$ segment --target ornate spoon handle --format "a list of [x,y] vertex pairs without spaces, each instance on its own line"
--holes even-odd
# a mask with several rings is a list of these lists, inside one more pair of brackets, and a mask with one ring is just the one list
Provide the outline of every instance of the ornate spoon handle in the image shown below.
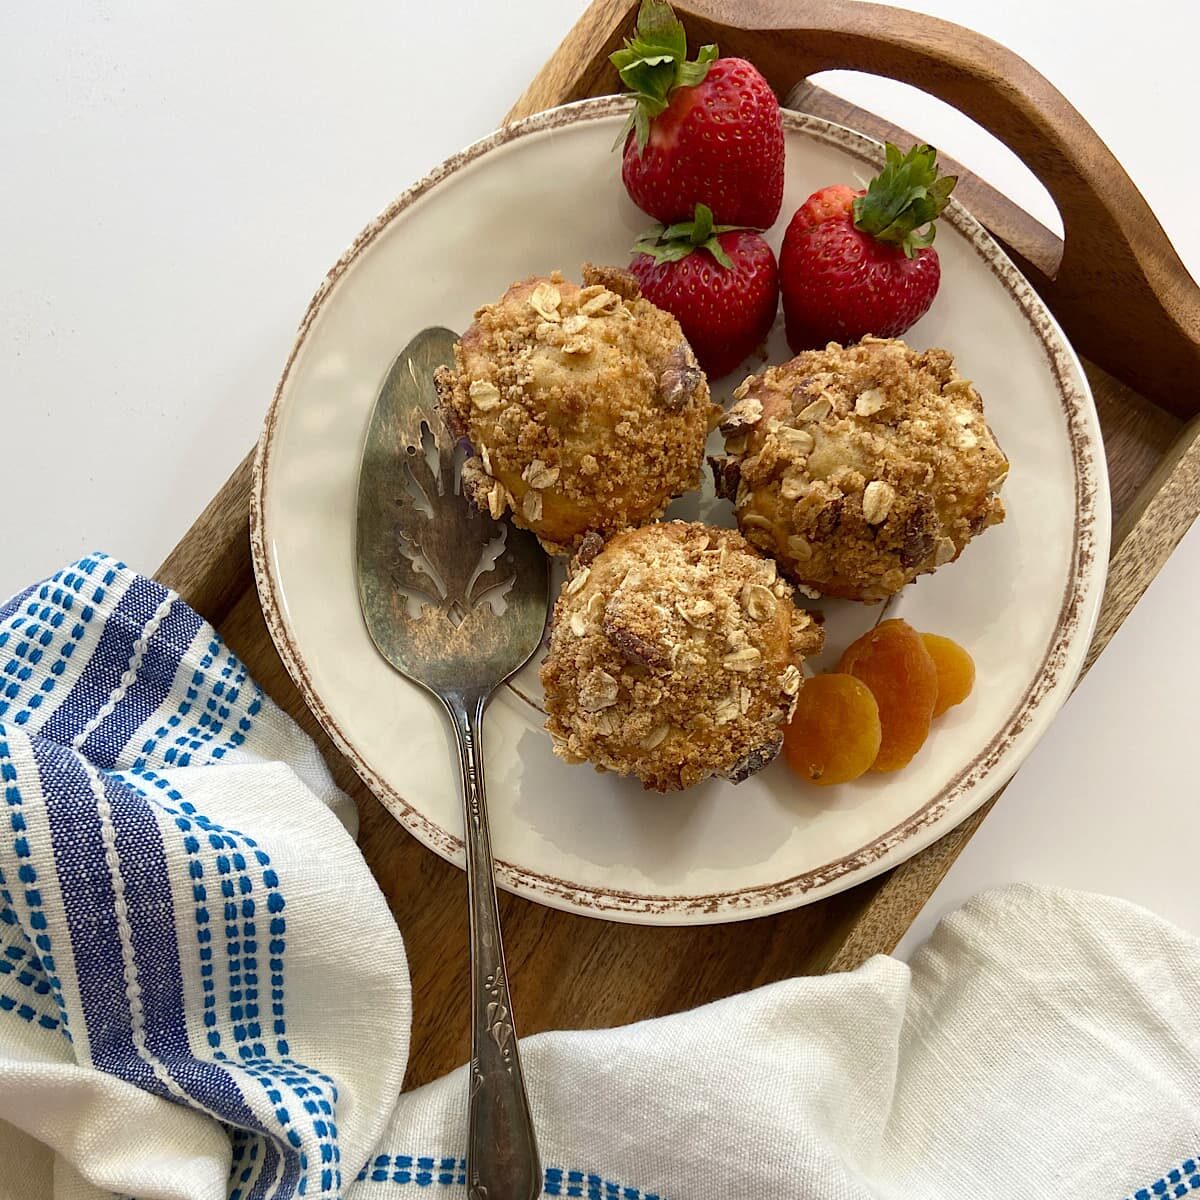
[[472,1049],[468,1145],[468,1193],[472,1200],[533,1200],[541,1194],[542,1172],[520,1061],[503,952],[487,817],[481,740],[482,716],[488,693],[480,692],[463,696],[451,696],[446,701],[456,733],[463,785],[472,985]]

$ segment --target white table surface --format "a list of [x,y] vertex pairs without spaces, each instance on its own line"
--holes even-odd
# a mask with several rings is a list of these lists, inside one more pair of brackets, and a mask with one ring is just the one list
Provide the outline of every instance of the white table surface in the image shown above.
[[[298,320],[317,283],[358,230],[399,191],[453,151],[490,130],[584,7],[583,0],[443,0],[438,5],[361,0],[160,5],[147,0],[15,2],[0,8],[0,473],[7,515],[0,538],[0,595],[94,547],[152,571],[254,441]],[[1200,934],[1200,889],[1195,886],[1200,819],[1195,720],[1200,641],[1192,611],[1200,591],[1200,533],[1191,532],[928,905],[906,948],[941,914],[980,888],[1022,878],[1093,889],[1134,898]],[[1192,212],[1200,175],[1195,148],[1197,7],[1192,0],[1141,0],[1133,20],[1125,0],[927,0],[916,7],[979,29],[1018,50],[1058,85],[1100,132],[1143,190],[1191,271],[1200,276],[1200,227]],[[1058,221],[1044,192],[1012,156],[964,119],[910,89],[868,77],[840,75],[822,82],[943,147],[1054,227]]]

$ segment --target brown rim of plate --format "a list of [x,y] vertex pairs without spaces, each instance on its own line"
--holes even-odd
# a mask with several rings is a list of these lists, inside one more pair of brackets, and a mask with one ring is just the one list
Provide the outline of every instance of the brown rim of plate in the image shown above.
[[[856,851],[815,870],[775,882],[731,891],[661,897],[614,889],[600,890],[496,860],[497,883],[514,892],[550,906],[619,920],[639,917],[660,924],[716,922],[742,919],[800,905],[860,883],[913,855],[954,826],[937,826],[954,803],[969,795],[954,824],[967,818],[1011,776],[1033,744],[1023,746],[1007,772],[982,786],[1049,696],[1058,700],[1045,714],[1047,721],[1066,697],[1058,688],[1065,672],[1077,675],[1087,644],[1075,642],[1084,618],[1082,604],[1096,556],[1107,544],[1108,522],[1099,518],[1108,480],[1098,472],[1088,427],[1095,413],[1081,369],[1049,311],[983,226],[953,198],[941,218],[966,239],[1008,291],[1042,345],[1062,403],[1075,472],[1075,542],[1060,611],[1039,670],[1001,728],[975,758],[914,814]],[[515,139],[585,121],[625,114],[632,103],[624,97],[607,95],[548,110],[504,127],[453,156],[399,196],[361,232],[324,279],[306,310],[270,405],[255,458],[251,504],[251,547],[256,580],[266,624],[284,663],[312,712],[376,797],[415,836],[439,855],[462,864],[462,840],[418,812],[366,763],[319,697],[283,616],[266,551],[264,500],[273,440],[281,398],[298,353],[330,293],[356,259],[395,218],[459,169]],[[783,110],[784,128],[841,150],[878,169],[883,163],[883,145],[856,132],[814,116]]]

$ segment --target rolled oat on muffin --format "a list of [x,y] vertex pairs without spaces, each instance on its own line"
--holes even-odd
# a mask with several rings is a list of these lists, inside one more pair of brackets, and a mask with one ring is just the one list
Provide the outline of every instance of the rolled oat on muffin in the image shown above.
[[554,751],[568,762],[590,761],[599,769],[637,776],[649,790],[666,791],[688,787],[715,774],[738,783],[775,759],[803,680],[801,662],[821,649],[822,631],[807,614],[794,606],[791,586],[778,576],[773,562],[755,552],[738,532],[678,521],[647,526],[619,534],[592,557],[593,546],[583,546],[555,608],[549,652],[541,672]]
[[453,434],[468,440],[474,452],[464,468],[464,485],[474,501],[497,517],[509,510],[515,523],[534,532],[550,554],[568,554],[592,531],[604,536],[658,518],[673,497],[698,486],[706,437],[720,412],[710,401],[708,385],[675,319],[639,296],[636,281],[626,271],[585,266],[582,288],[557,272],[513,284],[496,303],[483,306],[455,348],[455,369],[441,368],[436,379],[441,409]]
[[737,521],[749,541],[773,557],[791,580],[822,595],[869,601],[884,600],[918,577],[954,560],[974,536],[1005,518],[999,491],[1009,465],[986,422],[982,400],[971,382],[958,375],[952,354],[940,348],[917,353],[898,339],[865,338],[857,345],[806,352],[744,381],[735,392],[735,403],[721,422],[727,457],[713,462],[719,491],[734,501]]

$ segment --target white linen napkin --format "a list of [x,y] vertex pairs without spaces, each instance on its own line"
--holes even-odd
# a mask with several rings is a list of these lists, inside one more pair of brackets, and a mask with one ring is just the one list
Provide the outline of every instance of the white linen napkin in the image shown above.
[[[306,736],[257,689],[211,628],[167,590],[95,554],[0,607],[0,1198],[90,1200],[111,1196],[247,1200],[342,1195],[358,1200],[465,1195],[465,1073],[397,1097],[407,1055],[409,992],[402,942],[346,827],[353,817]],[[616,1030],[539,1035],[522,1043],[550,1195],[609,1200],[959,1199],[972,1196],[1152,1199],[1200,1194],[1200,943],[1129,903],[1080,894],[1017,886],[979,898],[944,922],[909,966],[880,956],[849,975],[787,981],[675,1016]],[[1185,847],[1180,848],[1180,886],[1195,886]]]

